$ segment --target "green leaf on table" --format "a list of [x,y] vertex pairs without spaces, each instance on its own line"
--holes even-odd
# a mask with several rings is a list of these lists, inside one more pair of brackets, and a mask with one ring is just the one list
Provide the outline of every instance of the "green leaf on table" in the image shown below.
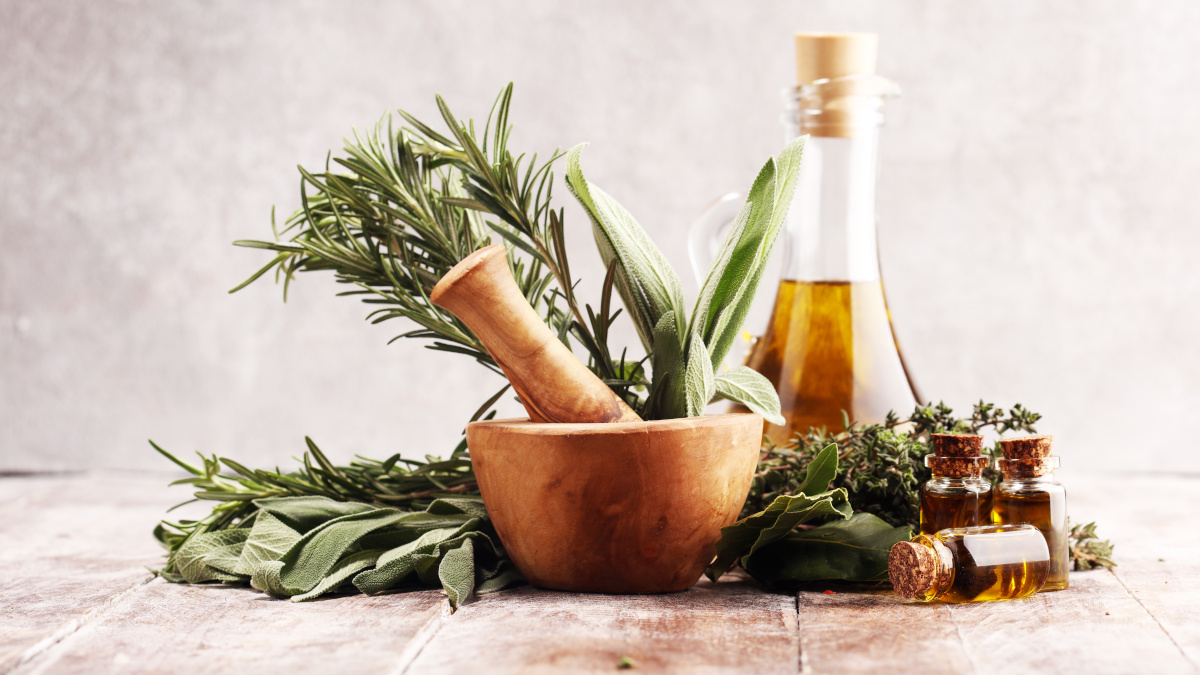
[[252,576],[260,564],[269,561],[278,561],[301,538],[301,534],[270,513],[262,510],[256,517],[238,561],[233,571],[237,574]]
[[269,513],[300,534],[305,534],[316,527],[338,517],[375,510],[373,506],[360,502],[338,501],[323,496],[301,496],[268,498],[254,500],[254,504],[263,511]]
[[742,558],[765,546],[781,539],[799,525],[817,518],[834,517],[848,518],[852,513],[845,490],[840,488],[813,496],[803,494],[778,496],[764,512],[750,516],[722,529],[721,536],[715,547],[716,558],[705,572],[714,582]]
[[909,527],[893,527],[873,514],[859,513],[847,520],[827,523],[811,530],[791,532],[781,539],[742,558],[741,565],[758,582],[777,586],[822,580],[879,581],[887,579],[887,565],[890,549],[897,542],[909,540],[913,534]]
[[335,591],[346,583],[354,575],[369,567],[373,566],[383,551],[378,549],[359,551],[340,560],[328,574],[309,592],[292,596],[291,601],[296,602],[308,601],[328,592]]
[[354,579],[354,584],[359,590],[368,595],[380,592],[392,587],[417,570],[417,558],[437,551],[440,544],[458,537],[475,526],[476,522],[471,521],[458,528],[444,528],[427,531],[414,541],[386,552],[379,558],[374,569],[360,573]]
[[836,474],[837,460],[837,446],[829,443],[808,466],[806,478],[793,495],[780,495],[763,511],[745,518],[721,530],[722,535],[716,546],[716,557],[705,573],[715,581],[741,559],[768,545],[780,540],[799,525],[818,518],[833,517],[848,518],[853,514],[844,489],[828,490],[829,483]]
[[438,577],[452,608],[456,608],[473,593],[475,586],[475,560],[473,538],[465,537],[459,546],[449,549],[442,555],[438,569]]
[[780,425],[784,424],[779,397],[774,387],[766,377],[746,366],[739,366],[716,377],[714,383],[717,396],[744,405],[752,411],[761,415],[770,423]]
[[175,572],[189,583],[198,583],[206,581],[240,581],[241,577],[210,566],[205,560],[205,556],[218,552],[224,547],[231,545],[239,545],[247,540],[249,530],[242,528],[205,532],[192,535],[176,552],[173,559]]
[[342,558],[347,555],[362,537],[376,530],[396,524],[407,517],[421,515],[388,508],[381,508],[335,518],[311,530],[295,543],[280,560],[284,565],[279,572],[280,585],[291,595],[307,593],[326,577]]

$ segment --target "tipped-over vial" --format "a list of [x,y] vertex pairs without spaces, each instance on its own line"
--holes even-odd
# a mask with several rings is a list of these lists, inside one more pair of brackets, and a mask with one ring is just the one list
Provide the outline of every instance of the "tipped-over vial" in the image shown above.
[[1045,585],[1050,565],[1050,558],[1045,539],[1037,528],[1026,524],[944,529],[933,535],[921,534],[909,541],[896,543],[890,551],[888,566],[890,580],[898,594],[926,602],[934,600],[955,603],[1017,599],[1034,594]]
[[999,441],[1004,457],[996,462],[1005,479],[994,488],[993,521],[1000,524],[1028,523],[1037,527],[1045,537],[1050,553],[1050,570],[1044,591],[1066,589],[1069,583],[1070,558],[1069,551],[1066,496],[1065,488],[1054,479],[1053,472],[1059,465],[1059,458],[1051,455],[1052,436],[1032,436]]
[[932,534],[946,528],[976,526],[992,523],[992,487],[990,482],[982,478],[982,471],[987,467],[989,458],[982,455],[983,436],[964,434],[932,434],[933,455],[926,456],[925,462],[934,476],[920,487],[920,531],[925,534]]

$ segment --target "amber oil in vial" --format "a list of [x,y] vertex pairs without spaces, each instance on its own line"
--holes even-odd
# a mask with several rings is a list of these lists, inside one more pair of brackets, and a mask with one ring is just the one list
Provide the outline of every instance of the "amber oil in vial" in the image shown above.
[[1049,554],[1044,537],[1038,529],[1029,524],[997,525],[945,529],[933,535],[920,534],[908,542],[900,542],[892,547],[889,557],[889,576],[898,594],[926,602],[937,600],[950,603],[996,601],[1023,598],[1035,593],[1045,585],[1050,565]]
[[920,502],[920,531],[924,534],[932,534],[947,528],[958,528],[989,524],[992,520],[992,484],[981,476],[988,463],[988,457],[981,455],[983,436],[960,434],[932,434],[932,444],[934,454],[926,457],[925,462],[932,470],[933,478],[922,485],[919,492]]
[[998,468],[1003,472],[1004,480],[994,489],[993,521],[1000,524],[1028,523],[1038,528],[1045,537],[1050,552],[1050,570],[1044,591],[1064,590],[1069,584],[1070,562],[1067,517],[1066,495],[1064,487],[1053,478],[1053,470],[1059,466],[1059,458],[1051,455],[1052,436],[1032,436],[1000,441],[1000,447],[1006,458],[997,461]]

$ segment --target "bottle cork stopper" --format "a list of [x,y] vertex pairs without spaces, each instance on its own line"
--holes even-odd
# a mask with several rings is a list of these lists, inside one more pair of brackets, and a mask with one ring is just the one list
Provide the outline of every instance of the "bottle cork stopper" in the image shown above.
[[797,84],[802,85],[823,79],[830,79],[852,75],[875,74],[878,45],[878,35],[871,33],[811,33],[799,32],[794,35],[797,69]]
[[1005,458],[1010,460],[1043,458],[1050,457],[1053,435],[1037,435],[1001,440],[999,444]]
[[915,598],[929,591],[934,586],[937,575],[937,556],[929,547],[913,542],[898,542],[890,549],[888,563],[889,578],[896,592],[904,598]]
[[969,434],[931,434],[933,453],[940,457],[977,457],[982,455],[983,437],[979,435]]
[[997,465],[1006,479],[1022,479],[1042,477],[1051,474],[1059,465],[1059,458],[1055,456],[1023,459],[1003,459],[997,460]]
[[984,468],[989,465],[989,457],[982,456],[983,436],[971,434],[931,434],[931,444],[934,454],[926,457],[925,463],[936,475],[961,478],[981,476]]

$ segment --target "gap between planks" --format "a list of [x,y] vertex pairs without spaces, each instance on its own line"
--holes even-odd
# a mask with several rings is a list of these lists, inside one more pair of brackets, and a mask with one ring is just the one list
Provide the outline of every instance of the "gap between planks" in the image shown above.
[[87,625],[103,617],[119,606],[129,601],[158,577],[150,573],[131,586],[119,592],[104,602],[90,609],[82,615],[69,620],[49,635],[21,652],[14,658],[6,663],[0,663],[0,675],[11,672],[48,652]]
[[1118,569],[1106,569],[1120,584],[1125,591],[1154,622],[1175,647],[1183,658],[1200,672],[1200,664],[1195,663],[1188,652],[1179,643],[1172,634],[1162,623],[1159,619],[1132,590],[1118,572],[1119,566]]
[[406,675],[413,663],[425,648],[450,620],[454,612],[448,598],[443,600],[440,606],[436,608],[429,619],[413,636],[403,648],[395,666],[389,671],[389,675]]

